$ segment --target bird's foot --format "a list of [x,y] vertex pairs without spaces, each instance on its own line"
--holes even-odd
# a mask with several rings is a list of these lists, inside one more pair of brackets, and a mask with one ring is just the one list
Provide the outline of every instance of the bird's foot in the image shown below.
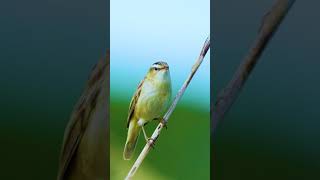
[[163,119],[165,118],[156,118],[153,120],[155,120],[159,121],[162,125],[164,127],[167,129],[167,124],[166,126],[167,122]]
[[147,142],[154,150],[155,144],[155,140],[152,138],[147,138]]
[[167,129],[168,129],[167,126],[167,121],[165,121],[162,117],[160,121],[160,122],[164,128],[165,127]]

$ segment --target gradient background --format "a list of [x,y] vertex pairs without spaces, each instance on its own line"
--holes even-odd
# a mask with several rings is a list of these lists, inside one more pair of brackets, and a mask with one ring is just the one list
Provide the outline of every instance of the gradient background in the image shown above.
[[[293,7],[270,43],[247,82],[235,104],[224,120],[217,129],[216,136],[212,139],[213,143],[211,154],[215,158],[211,165],[214,172],[211,177],[216,180],[257,179],[319,179],[320,159],[320,146],[319,142],[320,134],[320,113],[319,109],[320,91],[319,79],[320,75],[320,66],[318,48],[320,42],[319,34],[320,26],[316,18],[320,15],[318,9],[320,2],[316,1],[297,1]],[[214,62],[212,76],[214,100],[219,90],[227,84],[240,62],[246,54],[256,35],[263,15],[269,10],[275,1],[264,0],[258,1],[245,0],[241,1],[224,0],[225,1],[212,1],[212,36],[214,47],[212,53]]]
[[0,179],[28,179],[33,180],[56,179],[60,151],[64,130],[72,110],[80,95],[92,67],[100,58],[104,57],[109,41],[109,16],[108,12],[109,4],[106,0],[91,1],[75,0],[65,1],[61,0],[49,1],[34,0],[30,1],[14,1],[1,2],[0,9],[0,47],[1,51],[0,56],[1,63],[0,68],[0,110],[0,154],[1,158],[0,169]]
[[[129,171],[132,165],[145,144],[144,138],[141,133],[133,158],[129,161],[123,160],[122,154],[127,134],[126,123],[129,103],[138,85],[154,62],[161,60],[165,61],[169,64],[173,88],[173,98],[188,75],[201,50],[202,46],[210,32],[210,0],[194,1],[186,1],[182,0],[174,1],[167,0],[159,1],[151,1],[145,0],[131,1],[111,0],[110,29],[111,63],[110,67],[111,101],[111,146],[111,179],[123,179]],[[155,149],[151,151],[137,173],[135,179],[209,179],[210,150],[210,58],[208,54],[185,93],[171,117],[168,126],[168,130],[164,130],[156,144]],[[156,121],[149,123],[146,127],[147,134],[151,135],[158,123]]]
[[[0,62],[0,130],[1,154],[0,179],[55,179],[58,165],[58,158],[64,130],[74,105],[78,99],[90,71],[99,58],[104,56],[109,41],[108,2],[103,0],[96,1],[70,0],[42,1],[38,0],[26,1],[1,1],[0,12]],[[297,1],[266,50],[249,79],[240,96],[223,123],[219,124],[211,153],[215,156],[215,161],[211,164],[216,173],[211,176],[216,179],[317,179],[320,166],[319,143],[320,134],[319,127],[320,113],[318,109],[320,96],[318,50],[320,26],[318,22],[320,1]],[[211,2],[212,40],[215,49],[211,53],[214,61],[212,74],[214,99],[217,93],[229,80],[255,38],[262,16],[270,7],[274,1],[248,1],[215,0]],[[172,121],[169,125],[169,129],[161,135],[161,143],[165,143],[165,136],[169,137],[177,125]],[[157,148],[166,147],[158,142]],[[198,54],[198,44],[192,43],[196,48]],[[181,32],[187,31],[191,24]],[[165,8],[161,14],[167,14]],[[203,36],[198,42],[203,43]],[[171,158],[169,163],[176,163]],[[192,60],[197,54],[192,54]],[[191,165],[197,167],[199,163]],[[187,99],[186,94],[183,99]]]

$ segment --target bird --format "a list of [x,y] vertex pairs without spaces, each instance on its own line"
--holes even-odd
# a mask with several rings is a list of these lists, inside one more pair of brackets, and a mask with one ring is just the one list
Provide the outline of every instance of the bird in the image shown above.
[[148,144],[150,139],[147,135],[145,131],[144,126],[149,122],[153,120],[159,120],[164,123],[162,116],[168,108],[170,102],[172,90],[171,85],[171,81],[169,67],[167,63],[163,61],[159,61],[152,64],[143,80],[139,83],[138,87],[133,96],[130,103],[129,108],[127,119],[127,137],[123,153],[123,160],[130,160],[132,156],[137,143],[138,137],[142,128],[144,137]]
[[109,123],[108,119],[109,115],[109,106],[110,78],[109,74],[110,70],[110,52],[108,49],[107,52],[106,57],[101,59],[93,68],[82,94],[79,99],[72,113],[65,131],[61,150],[57,180],[96,180],[109,179],[110,172],[109,171],[110,166],[109,163],[110,159],[109,154]]

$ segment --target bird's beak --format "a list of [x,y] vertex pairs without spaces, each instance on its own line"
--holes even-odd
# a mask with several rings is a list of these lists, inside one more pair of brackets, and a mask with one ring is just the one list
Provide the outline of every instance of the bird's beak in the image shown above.
[[163,67],[159,70],[167,70],[165,71],[169,70],[169,67]]

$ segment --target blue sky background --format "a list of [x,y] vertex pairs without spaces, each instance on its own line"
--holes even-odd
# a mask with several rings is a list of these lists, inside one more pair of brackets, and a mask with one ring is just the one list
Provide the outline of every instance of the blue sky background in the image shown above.
[[[111,97],[130,99],[140,81],[145,75],[151,64],[159,60],[163,60],[169,63],[173,87],[173,95],[175,95],[189,73],[193,64],[198,56],[204,42],[207,37],[210,33],[210,1],[171,1],[167,0],[159,1],[153,1],[141,0],[135,1],[111,0],[110,29],[111,65]],[[204,108],[209,111],[210,83],[210,57],[207,55],[181,101],[191,101]]]

